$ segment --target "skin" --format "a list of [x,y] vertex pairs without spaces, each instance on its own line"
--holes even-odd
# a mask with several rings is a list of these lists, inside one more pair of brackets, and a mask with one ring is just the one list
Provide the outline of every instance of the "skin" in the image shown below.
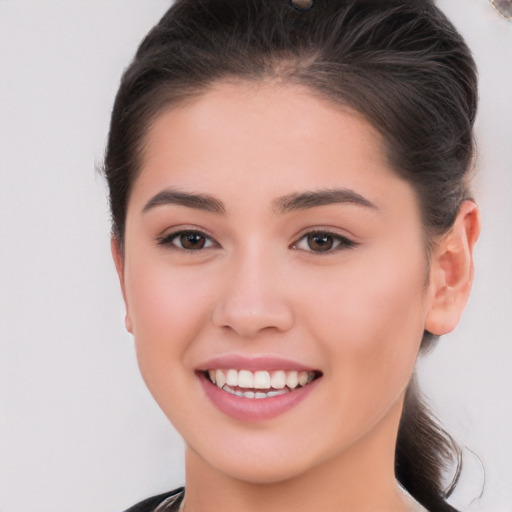
[[[394,478],[394,449],[405,389],[412,374],[424,329],[440,335],[455,327],[468,296],[472,279],[472,248],[479,231],[478,210],[472,201],[463,202],[452,231],[437,242],[429,267],[415,191],[389,167],[378,132],[356,113],[338,108],[298,87],[279,84],[222,84],[187,104],[159,114],[147,135],[142,167],[129,199],[124,248],[113,239],[112,248],[127,308],[126,325],[135,340],[140,370],[152,395],[186,441],[187,510],[259,511],[310,510],[365,512],[423,510],[399,489]],[[205,395],[196,372],[210,357],[235,354],[248,357],[278,356],[323,372],[316,386],[303,401],[285,413],[264,421],[238,421],[219,411]],[[275,203],[291,194],[346,188],[364,197],[372,206],[343,202],[281,212]],[[168,190],[207,195],[222,203],[223,213],[163,202],[146,207],[157,194]],[[206,234],[204,249],[185,251],[170,233],[190,228]],[[304,235],[313,231],[331,231],[336,248],[322,253]]]

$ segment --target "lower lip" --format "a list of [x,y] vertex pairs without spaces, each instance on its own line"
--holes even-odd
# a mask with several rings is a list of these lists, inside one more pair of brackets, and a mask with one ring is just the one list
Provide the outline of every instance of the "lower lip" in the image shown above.
[[216,407],[223,413],[237,420],[247,422],[255,422],[267,420],[274,418],[286,412],[304,400],[318,384],[320,377],[307,385],[284,394],[267,398],[255,399],[240,397],[231,393],[224,391],[207,379],[203,373],[199,373],[198,376],[202,386],[207,396]]

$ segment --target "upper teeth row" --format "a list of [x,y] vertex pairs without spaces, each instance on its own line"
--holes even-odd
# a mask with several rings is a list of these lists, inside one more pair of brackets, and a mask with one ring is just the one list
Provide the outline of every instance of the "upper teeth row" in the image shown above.
[[314,380],[314,372],[302,371],[286,371],[282,370],[269,372],[270,371],[256,371],[229,369],[230,370],[217,369],[215,370],[209,370],[208,374],[211,381],[221,388],[226,384],[232,387],[237,387],[255,389],[282,389],[286,387],[293,389],[299,386],[303,386]]

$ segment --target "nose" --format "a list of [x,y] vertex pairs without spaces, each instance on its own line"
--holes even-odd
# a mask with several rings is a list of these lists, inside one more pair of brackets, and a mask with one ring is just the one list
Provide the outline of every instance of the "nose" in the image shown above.
[[294,321],[290,298],[286,292],[285,284],[279,274],[279,267],[268,255],[260,254],[255,250],[251,255],[247,250],[245,256],[230,262],[224,275],[224,284],[217,303],[213,311],[212,321],[215,326],[223,328],[229,328],[240,336],[250,338],[265,330],[271,330],[282,332],[289,330],[292,326]]

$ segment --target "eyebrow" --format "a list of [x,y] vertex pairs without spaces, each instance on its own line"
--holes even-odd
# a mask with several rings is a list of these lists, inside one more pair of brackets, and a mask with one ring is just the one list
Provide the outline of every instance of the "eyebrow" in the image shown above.
[[378,207],[361,195],[350,189],[343,188],[341,189],[331,189],[299,193],[293,193],[274,200],[273,206],[281,213],[285,213],[293,211],[307,209],[334,204],[353,204],[378,210]]
[[143,214],[154,208],[165,205],[177,205],[200,210],[220,214],[225,214],[225,208],[222,202],[210,195],[190,193],[171,189],[167,189],[160,192],[154,196],[147,202],[142,211]]
[[[302,210],[334,204],[353,204],[378,210],[378,207],[358,193],[350,189],[343,188],[341,189],[331,189],[288,194],[273,201],[272,205],[273,209],[283,214],[293,211]],[[145,213],[154,208],[165,205],[176,205],[205,211],[218,214],[226,214],[226,209],[223,203],[219,200],[209,195],[192,193],[171,189],[166,189],[153,196],[146,204],[141,213]]]

